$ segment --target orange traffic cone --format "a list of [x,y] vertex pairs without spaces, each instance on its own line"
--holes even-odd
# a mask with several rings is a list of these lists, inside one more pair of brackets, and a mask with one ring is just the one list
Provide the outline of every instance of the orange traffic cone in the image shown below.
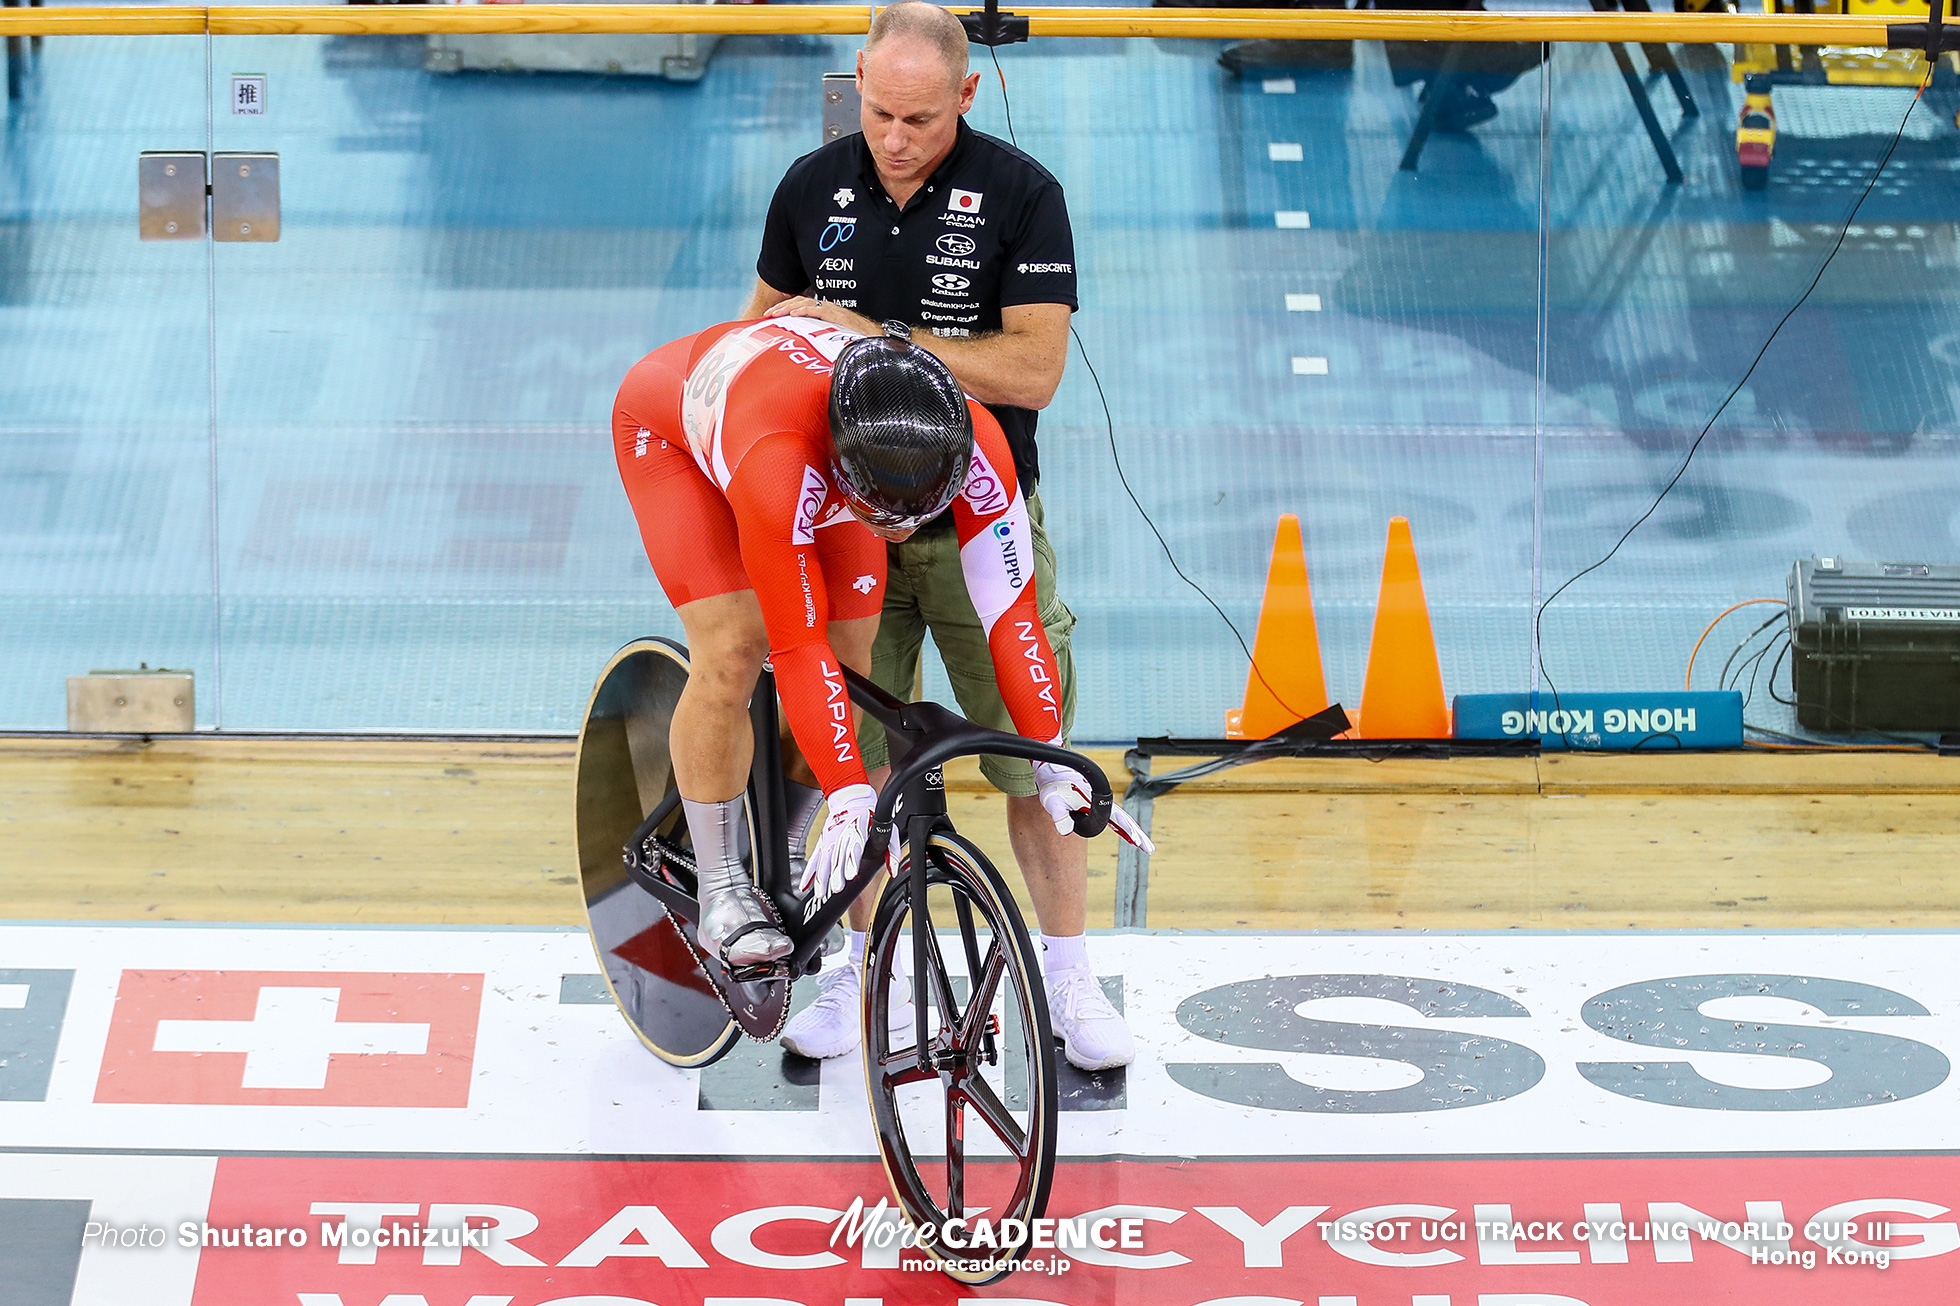
[[1391,519],[1377,608],[1356,732],[1360,738],[1440,738],[1448,736],[1450,727],[1434,639],[1408,521],[1400,516]]
[[1299,519],[1291,513],[1279,517],[1253,649],[1253,659],[1242,707],[1226,712],[1226,737],[1261,740],[1323,709],[1328,705]]

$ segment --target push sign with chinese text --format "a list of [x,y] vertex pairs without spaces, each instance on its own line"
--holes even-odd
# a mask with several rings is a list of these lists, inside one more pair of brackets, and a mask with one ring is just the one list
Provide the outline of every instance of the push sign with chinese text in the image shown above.
[[233,75],[231,79],[231,113],[236,116],[261,116],[265,115],[266,79],[265,75]]

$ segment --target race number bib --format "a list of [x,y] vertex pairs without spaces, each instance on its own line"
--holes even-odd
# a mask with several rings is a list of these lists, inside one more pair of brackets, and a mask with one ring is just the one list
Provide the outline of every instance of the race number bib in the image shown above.
[[719,483],[725,485],[728,473],[718,456],[718,440],[730,386],[742,369],[769,346],[757,336],[768,324],[759,324],[725,335],[699,361],[688,375],[683,391],[681,416],[683,429],[696,462]]
[[858,333],[815,319],[789,317],[765,320],[726,335],[705,353],[689,374],[682,393],[682,427],[696,461],[717,483],[726,486],[730,473],[721,452],[720,436],[728,397],[733,382],[754,359],[772,349],[782,350],[797,365],[825,372],[847,346],[862,337]]

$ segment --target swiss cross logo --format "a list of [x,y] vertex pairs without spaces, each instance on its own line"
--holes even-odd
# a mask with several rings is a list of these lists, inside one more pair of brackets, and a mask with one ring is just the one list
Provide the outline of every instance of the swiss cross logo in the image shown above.
[[465,1107],[468,1103],[483,978],[480,974],[333,972],[156,971],[123,971],[96,1092],[96,1102],[363,1106],[368,1107]]

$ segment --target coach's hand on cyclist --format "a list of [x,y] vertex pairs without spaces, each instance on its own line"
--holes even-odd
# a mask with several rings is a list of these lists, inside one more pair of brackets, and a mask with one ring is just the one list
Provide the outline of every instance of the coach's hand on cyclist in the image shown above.
[[[865,844],[871,829],[877,794],[869,784],[855,784],[828,795],[829,814],[797,885],[799,892],[808,893],[814,889],[826,898],[838,893],[847,881],[856,877]],[[895,849],[888,845],[885,855],[886,870],[895,869]]]
[[[1039,803],[1054,822],[1058,832],[1066,835],[1074,832],[1073,814],[1088,811],[1092,805],[1091,788],[1086,778],[1072,768],[1049,762],[1034,762],[1033,767],[1037,783]],[[1154,842],[1120,805],[1112,805],[1108,825],[1120,838],[1147,853],[1155,852]]]

